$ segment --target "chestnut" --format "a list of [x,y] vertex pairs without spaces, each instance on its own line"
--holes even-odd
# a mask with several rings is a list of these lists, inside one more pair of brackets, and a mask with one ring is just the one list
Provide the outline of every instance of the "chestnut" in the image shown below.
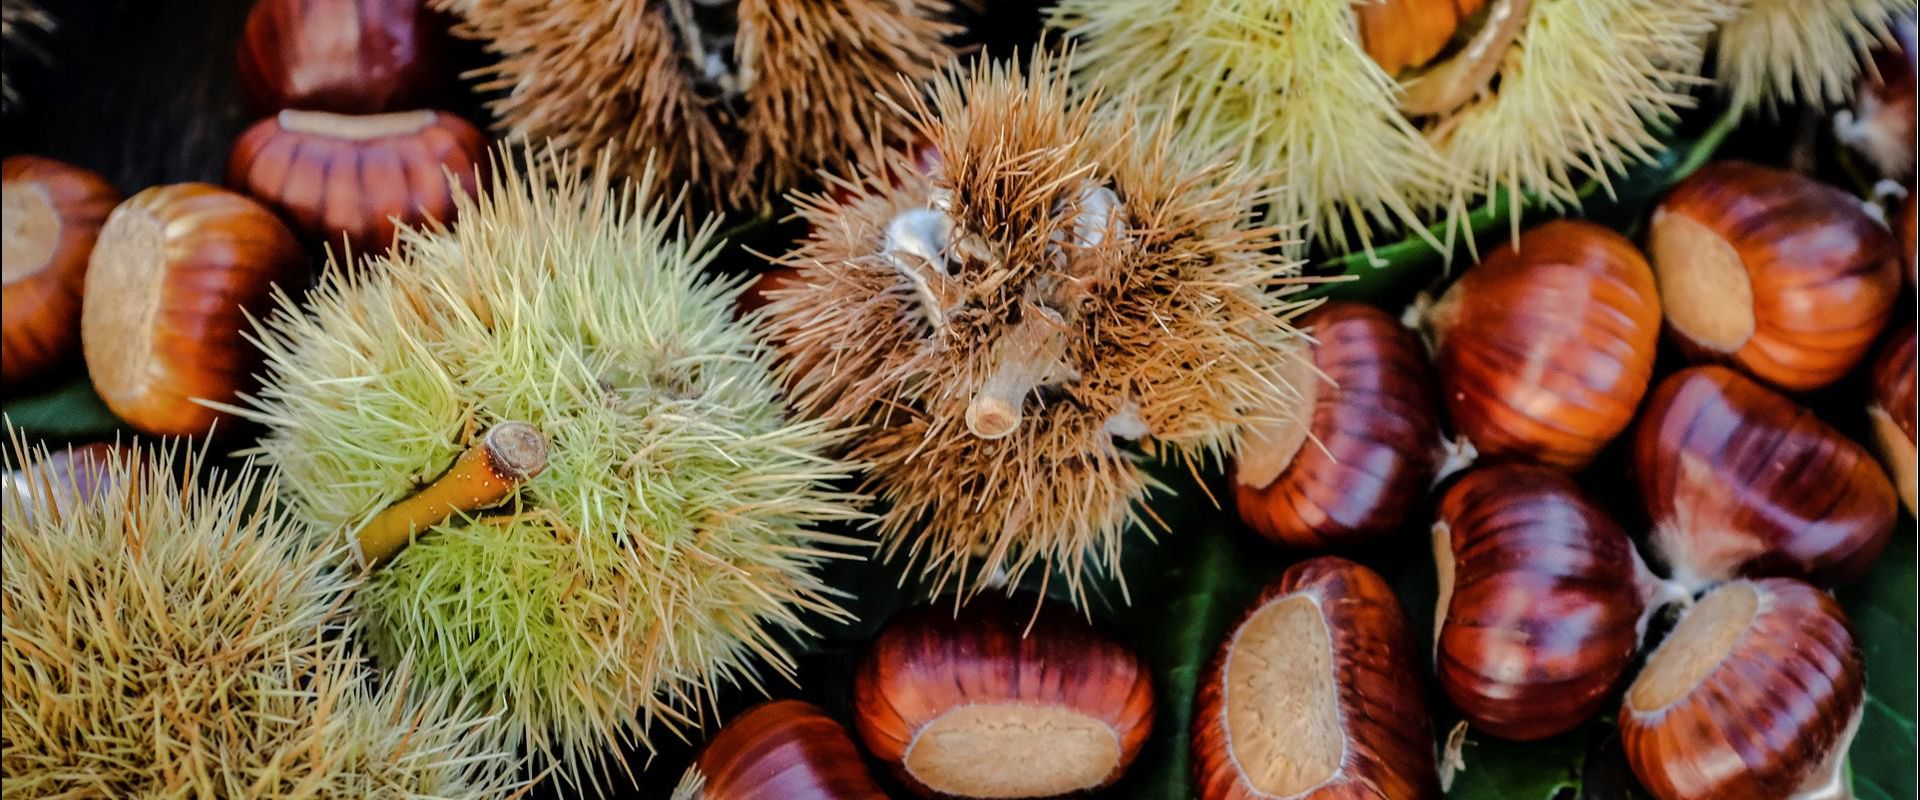
[[1864,158],[1881,179],[1909,183],[1914,176],[1916,131],[1916,77],[1915,18],[1910,14],[1896,14],[1892,21],[1893,40],[1874,47],[1871,57],[1872,69],[1862,70],[1856,82],[1853,106],[1833,114],[1833,127],[1837,139]]
[[775,264],[769,267],[755,276],[735,299],[735,308],[736,318],[742,318],[766,305],[771,301],[770,292],[785,288],[799,280],[799,270],[793,266]]
[[673,800],[886,800],[845,729],[814,705],[797,700],[774,700],[755,706],[735,718],[708,741],[674,793]]
[[1149,669],[1133,651],[1058,604],[1029,595],[1013,598],[980,595],[956,611],[940,601],[905,611],[883,629],[854,673],[855,728],[869,751],[921,796],[976,798],[1048,797],[1098,789],[1117,780],[1139,753],[1150,731],[1155,702]]
[[0,290],[0,382],[11,388],[42,381],[61,365],[78,356],[80,349],[80,309],[87,263],[99,231],[121,196],[104,178],[94,172],[46,158],[13,155],[0,162],[0,226],[4,226],[4,237],[0,239],[0,274],[4,275],[4,288]]
[[111,411],[134,427],[149,434],[189,436],[207,433],[224,414],[197,401],[232,402],[248,385],[261,357],[250,341],[248,315],[265,313],[275,286],[303,286],[305,258],[298,242],[272,212],[251,199],[208,184],[187,183],[148,188],[118,205],[108,217],[90,259],[82,307],[83,354],[96,391]]
[[254,124],[236,141],[228,162],[228,184],[266,203],[306,235],[336,241],[343,235],[354,252],[383,252],[393,243],[397,225],[418,225],[429,220],[452,222],[456,193],[473,194],[484,176],[487,139],[479,130],[453,114],[424,110],[361,116],[289,110]]
[[1830,585],[1861,577],[1887,544],[1897,513],[1895,491],[1875,461],[1863,449],[1789,399],[1726,367],[1711,365],[1682,369],[1658,385],[1636,432],[1634,455],[1638,484],[1654,524],[1650,541],[1677,580],[1691,589],[1735,577],[1790,576]]
[[1438,56],[1453,40],[1463,21],[1477,12],[1486,0],[1381,0],[1351,4],[1360,39],[1369,56],[1391,76],[1426,65]]
[[28,468],[8,470],[0,484],[0,494],[9,508],[17,505],[29,517],[47,509],[58,515],[65,508],[86,508],[94,497],[109,487],[111,463],[131,458],[130,451],[104,442],[49,451],[44,458],[35,458]]
[[1907,280],[1909,287],[1920,287],[1920,245],[1920,206],[1915,205],[1920,199],[1920,190],[1910,190],[1902,205],[1898,222]]
[[1388,583],[1372,570],[1341,558],[1324,556],[1296,564],[1268,587],[1232,630],[1201,678],[1196,697],[1191,742],[1198,795],[1203,800],[1265,800],[1276,797],[1324,800],[1353,797],[1435,800],[1441,796],[1435,750],[1408,624]]
[[1665,587],[1644,565],[1625,531],[1590,501],[1569,477],[1537,465],[1512,463],[1472,468],[1442,495],[1433,529],[1433,547],[1440,581],[1435,614],[1435,666],[1442,689],[1474,726],[1496,737],[1518,740],[1541,739],[1571,730],[1600,711],[1637,650],[1646,618]]
[[1853,196],[1799,174],[1741,162],[1710,164],[1678,184],[1658,205],[1649,224],[1648,244],[1670,333],[1684,355],[1694,362],[1728,362],[1768,383],[1790,391],[1812,390],[1836,381],[1865,356],[1889,318],[1900,283],[1895,239]]
[[1911,320],[1883,345],[1873,364],[1869,416],[1872,421],[1877,449],[1902,501],[1910,513],[1916,513],[1916,496],[1920,491],[1920,465],[1916,464],[1916,396],[1916,327]]
[[1535,226],[1467,271],[1442,295],[1429,314],[1441,391],[1454,426],[1481,456],[1516,456],[1556,467],[1581,468],[1628,425],[1651,379],[1660,325],[1660,307],[1651,268],[1631,243],[1618,234],[1591,223],[1563,220]]
[[1275,542],[1300,549],[1325,549],[1363,544],[1396,529],[1425,494],[1437,466],[1439,436],[1437,419],[1438,399],[1424,351],[1415,334],[1383,311],[1356,302],[1329,302],[1304,315],[1298,324],[1314,337],[1302,366],[1311,366],[1318,374],[1306,370],[1291,383],[1303,392],[1306,419],[1252,432],[1240,449],[1233,484],[1238,513],[1250,527]]
[[1626,693],[1619,717],[1620,735],[1629,763],[1645,787],[1661,800],[1838,797],[1847,746],[1857,728],[1864,697],[1862,658],[1844,612],[1830,595],[1797,579],[1775,578],[1729,582],[1716,588],[1690,609],[1652,655]]
[[429,8],[426,0],[258,0],[249,14],[236,60],[243,98],[255,116],[290,108],[353,114],[374,114],[416,107],[428,100],[451,78],[448,37],[449,18]]

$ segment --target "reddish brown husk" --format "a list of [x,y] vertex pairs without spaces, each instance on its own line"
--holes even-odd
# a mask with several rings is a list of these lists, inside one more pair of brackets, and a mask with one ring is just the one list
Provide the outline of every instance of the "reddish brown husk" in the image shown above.
[[[1028,595],[980,595],[955,612],[951,595],[895,616],[876,638],[854,675],[855,728],[868,751],[923,797],[959,795],[925,785],[906,769],[906,760],[918,737],[942,715],[967,706],[1017,705],[1069,711],[1104,725],[1117,739],[1120,757],[1111,772],[1087,790],[1113,783],[1138,755],[1151,730],[1156,705],[1151,674],[1139,655],[1063,606]],[[1035,769],[1033,762],[979,763],[979,771],[1011,776]]]
[[1649,668],[1628,692],[1619,717],[1622,742],[1631,766],[1646,787],[1660,800],[1710,800],[1716,798],[1784,798],[1821,785],[1830,777],[1823,770],[1837,770],[1858,719],[1864,690],[1861,655],[1843,611],[1829,594],[1797,580],[1778,578],[1721,585],[1714,593],[1753,590],[1758,596],[1756,612],[1726,653],[1692,689],[1665,706],[1647,709],[1636,704],[1655,662],[1667,648],[1681,646],[1670,636],[1649,660]]
[[[96,173],[49,159],[15,155],[0,162],[0,182],[9,185],[8,192],[29,192],[20,199],[50,211],[54,229],[29,232],[18,229],[35,221],[20,209],[8,207],[6,220],[9,261],[46,252],[37,264],[9,263],[4,288],[0,290],[0,380],[10,392],[40,382],[79,356],[81,304],[86,268],[96,238],[110,211],[121,200],[119,193]],[[14,252],[14,243],[33,239],[33,254]]]
[[796,700],[775,700],[755,706],[735,718],[709,740],[690,771],[704,780],[700,791],[689,796],[701,800],[886,800],[845,729],[814,705]]
[[354,114],[381,113],[415,107],[428,100],[451,79],[447,31],[450,19],[426,7],[422,0],[258,0],[249,16],[236,59],[243,99],[254,114],[265,115],[291,108]]
[[[414,110],[387,115],[353,117],[312,112],[284,112],[253,125],[236,142],[228,161],[228,183],[271,207],[303,234],[338,246],[343,236],[353,253],[379,253],[389,249],[399,225],[418,226],[430,221],[453,222],[455,194],[472,194],[485,184],[487,138],[477,129],[450,113]],[[356,127],[375,135],[355,135]]]
[[[1667,328],[1682,351],[1694,362],[1726,362],[1768,383],[1792,391],[1812,390],[1835,382],[1866,356],[1890,316],[1900,284],[1897,244],[1887,228],[1867,213],[1860,199],[1800,174],[1741,162],[1720,162],[1703,168],[1676,187],[1657,207],[1650,228],[1649,245],[1669,315]],[[1744,268],[1751,302],[1708,294],[1677,297],[1668,288],[1678,272],[1699,268],[1707,247],[1684,246],[1665,256],[1660,242],[1670,227],[1668,215],[1689,221],[1730,248]],[[1720,341],[1682,324],[1677,303],[1698,304],[1715,302],[1751,306],[1724,311],[1750,313],[1749,331],[1737,341]]]
[[1430,320],[1436,340],[1435,364],[1443,396],[1455,426],[1483,456],[1515,456],[1558,467],[1582,467],[1628,425],[1650,382],[1660,323],[1660,308],[1651,268],[1631,243],[1614,232],[1589,223],[1563,220],[1546,223],[1523,233],[1516,244],[1498,248],[1460,278],[1434,307]]
[[1434,534],[1436,555],[1445,550],[1452,563],[1451,593],[1443,592],[1437,612],[1436,671],[1446,694],[1476,728],[1505,739],[1540,739],[1568,731],[1598,713],[1636,651],[1650,582],[1627,534],[1584,496],[1571,479],[1540,466],[1508,464],[1473,469],[1450,488],[1440,502]]
[[117,206],[103,228],[90,261],[82,311],[83,349],[95,390],[113,413],[139,430],[154,435],[194,436],[207,433],[225,414],[201,404],[200,400],[231,403],[252,384],[262,356],[246,336],[252,330],[247,316],[265,314],[276,284],[290,289],[306,281],[306,257],[297,241],[272,212],[251,199],[208,184],[189,183],[151,187]]
[[1317,340],[1311,347],[1313,364],[1327,377],[1314,387],[1315,399],[1309,418],[1310,435],[1276,478],[1261,486],[1248,485],[1244,472],[1233,482],[1238,513],[1251,528],[1277,543],[1301,549],[1329,549],[1363,544],[1398,529],[1426,491],[1437,465],[1439,404],[1431,369],[1416,336],[1383,311],[1359,303],[1331,302],[1302,317],[1299,323]]
[[1727,367],[1706,366],[1683,369],[1663,381],[1650,399],[1636,435],[1634,456],[1639,487],[1655,526],[1651,541],[1676,578],[1691,588],[1734,577],[1791,576],[1835,586],[1861,577],[1886,545],[1898,510],[1893,487],[1869,453],[1793,402]]
[[1327,632],[1342,741],[1340,764],[1334,776],[1295,796],[1312,800],[1340,800],[1382,797],[1400,800],[1438,800],[1441,796],[1431,730],[1420,682],[1408,678],[1419,674],[1408,623],[1390,586],[1369,568],[1337,557],[1320,557],[1294,565],[1268,587],[1231,632],[1202,677],[1196,697],[1191,742],[1195,780],[1201,800],[1265,800],[1271,796],[1254,788],[1243,769],[1249,764],[1231,753],[1236,739],[1255,733],[1229,731],[1226,679],[1235,647],[1247,625],[1268,606],[1297,598],[1311,599]]
[[1879,455],[1909,513],[1914,513],[1920,488],[1915,485],[1920,468],[1916,463],[1916,392],[1916,327],[1911,320],[1884,343],[1874,363],[1871,379],[1872,394],[1869,411]]

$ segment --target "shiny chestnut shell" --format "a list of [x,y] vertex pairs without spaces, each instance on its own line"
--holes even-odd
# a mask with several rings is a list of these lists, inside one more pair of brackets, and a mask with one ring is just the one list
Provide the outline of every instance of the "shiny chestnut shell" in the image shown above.
[[453,221],[456,194],[473,195],[484,176],[487,139],[477,128],[445,112],[421,110],[365,116],[351,116],[309,111],[285,111],[254,124],[236,141],[228,163],[228,184],[268,204],[304,234],[338,243],[343,234],[353,252],[383,252],[393,243],[397,224],[417,226],[430,220]]
[[955,612],[951,598],[905,611],[883,628],[854,674],[855,728],[869,752],[919,795],[930,797],[1046,797],[1096,789],[1116,781],[1137,756],[1150,731],[1155,703],[1150,672],[1135,652],[1058,604],[1025,595],[1010,598],[981,595]]
[[236,60],[243,98],[253,114],[264,115],[291,108],[351,114],[374,114],[416,107],[430,99],[451,78],[448,48],[449,18],[431,9],[427,0],[258,0],[249,14]]
[[1735,577],[1790,576],[1832,585],[1862,576],[1887,543],[1898,511],[1893,487],[1870,454],[1793,401],[1730,369],[1711,365],[1682,369],[1657,387],[1636,432],[1634,455],[1639,488],[1654,523],[1651,541],[1678,581],[1692,588]]
[[1920,401],[1916,393],[1916,327],[1911,320],[1883,344],[1872,368],[1869,414],[1874,430],[1875,444],[1884,465],[1891,476],[1902,501],[1910,513],[1916,513],[1916,495],[1920,495],[1920,465],[1916,465],[1916,403]]
[[290,289],[305,285],[305,257],[296,239],[269,210],[249,198],[206,184],[189,183],[153,187],[128,198],[109,215],[90,260],[82,312],[83,350],[94,387],[109,409],[134,427],[149,434],[189,436],[207,433],[223,414],[196,401],[231,402],[250,385],[261,356],[247,338],[251,328],[247,315],[267,312],[276,283]]
[[1446,694],[1476,728],[1503,739],[1539,740],[1568,731],[1599,712],[1638,648],[1642,616],[1655,584],[1623,529],[1586,498],[1570,478],[1536,465],[1505,464],[1473,468],[1442,495],[1432,536],[1441,585],[1436,611],[1435,671]]
[[709,740],[674,795],[675,800],[888,800],[867,770],[863,758],[844,728],[814,705],[797,700],[775,700],[755,706],[736,717]]
[[47,510],[62,514],[65,508],[84,508],[97,496],[113,485],[115,462],[130,462],[134,455],[128,450],[108,443],[93,443],[49,451],[44,457],[30,457],[24,467],[9,470],[0,484],[0,492],[7,506],[20,508],[29,518]]
[[1651,268],[1631,243],[1614,232],[1590,223],[1561,220],[1534,227],[1465,272],[1434,306],[1429,320],[1436,342],[1435,361],[1442,393],[1453,424],[1483,456],[1514,456],[1557,467],[1582,467],[1630,423],[1651,379],[1660,323],[1660,309]]
[[1425,65],[1438,56],[1454,38],[1464,20],[1477,12],[1486,0],[1378,0],[1352,4],[1360,39],[1369,56],[1390,75]]
[[1369,568],[1337,557],[1319,557],[1292,566],[1268,588],[1235,626],[1203,674],[1196,694],[1191,742],[1196,786],[1201,800],[1388,798],[1399,800],[1436,800],[1441,796],[1432,736],[1408,624],[1390,586]]
[[1723,162],[1709,165],[1680,183],[1657,207],[1650,222],[1648,242],[1670,333],[1682,352],[1694,362],[1726,362],[1770,384],[1796,392],[1831,384],[1864,358],[1888,320],[1900,282],[1895,238],[1851,195],[1796,173],[1740,162]]
[[1315,340],[1307,345],[1313,371],[1306,370],[1294,381],[1310,398],[1306,421],[1250,434],[1239,455],[1233,486],[1238,513],[1250,527],[1275,542],[1302,549],[1324,549],[1358,545],[1397,529],[1424,495],[1437,467],[1439,403],[1430,367],[1416,335],[1383,311],[1358,303],[1330,302],[1304,315],[1298,323]]
[[10,389],[42,381],[63,364],[79,356],[81,302],[87,264],[97,236],[120,195],[104,178],[94,172],[50,159],[16,155],[0,162],[0,225],[4,225],[4,252],[0,252],[0,268],[4,273],[4,288],[0,290],[0,381]]
[[1775,578],[1727,583],[1713,590],[1691,609],[1654,652],[1626,694],[1619,716],[1620,735],[1629,763],[1647,789],[1662,800],[1706,800],[1710,798],[1787,798],[1840,779],[1839,766],[1858,723],[1864,695],[1862,659],[1843,610],[1829,594],[1796,579]]

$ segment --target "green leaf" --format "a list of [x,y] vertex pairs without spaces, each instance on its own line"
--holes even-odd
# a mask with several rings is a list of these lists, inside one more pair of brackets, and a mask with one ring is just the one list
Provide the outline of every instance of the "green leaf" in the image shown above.
[[1913,767],[1916,759],[1916,669],[1915,634],[1920,625],[1916,594],[1920,587],[1915,568],[1917,531],[1912,517],[1903,517],[1903,524],[1894,532],[1891,544],[1864,581],[1836,593],[1846,609],[1864,654],[1867,696],[1860,728],[1849,755],[1853,790],[1859,800],[1910,800],[1920,794]]
[[[1474,732],[1469,733],[1462,754],[1465,767],[1456,774],[1446,796],[1463,800],[1553,800],[1576,797],[1580,787],[1579,772],[1585,756],[1590,730],[1582,729],[1538,742],[1506,742]],[[1447,730],[1441,728],[1435,734],[1444,739]]]
[[125,428],[120,420],[109,411],[94,391],[89,380],[83,376],[39,394],[7,399],[0,409],[12,427],[31,439],[52,440],[104,439]]

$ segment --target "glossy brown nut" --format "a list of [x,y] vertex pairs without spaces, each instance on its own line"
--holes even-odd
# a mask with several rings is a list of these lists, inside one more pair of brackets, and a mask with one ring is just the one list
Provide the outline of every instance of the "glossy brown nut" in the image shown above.
[[1435,800],[1441,796],[1432,736],[1408,624],[1389,585],[1369,568],[1335,557],[1319,557],[1293,566],[1271,585],[1232,630],[1203,675],[1196,696],[1191,741],[1196,784],[1201,800],[1269,800],[1276,797],[1322,800],[1381,798]]
[[1585,497],[1571,479],[1541,466],[1504,464],[1472,469],[1442,495],[1432,536],[1440,587],[1436,611],[1436,672],[1447,695],[1475,727],[1500,738],[1538,740],[1570,730],[1599,712],[1637,650],[1646,607],[1658,587],[1623,530]]
[[1920,246],[1920,208],[1916,203],[1920,201],[1920,190],[1910,191],[1902,206],[1900,224],[1901,245],[1903,250],[1907,280],[1909,288],[1920,287],[1920,254],[1916,254]]
[[429,8],[426,0],[259,0],[250,12],[236,59],[243,99],[254,114],[264,115],[291,108],[354,114],[374,114],[416,107],[427,101],[451,78],[447,38],[449,19]]
[[50,508],[56,515],[66,508],[85,508],[95,496],[111,486],[111,463],[130,459],[130,451],[105,443],[94,443],[65,449],[52,450],[43,458],[35,458],[27,469],[8,470],[0,484],[0,493],[8,507],[18,506],[30,518]]
[[1391,75],[1428,64],[1452,41],[1462,22],[1485,4],[1485,0],[1379,0],[1353,3],[1353,8],[1361,41],[1370,57]]
[[88,259],[105,218],[120,200],[120,194],[99,174],[50,159],[16,155],[0,162],[0,225],[5,226],[0,265],[4,275],[4,288],[0,290],[0,381],[10,389],[40,381],[79,354],[81,301]]
[[1634,456],[1639,487],[1655,526],[1650,540],[1676,580],[1693,589],[1734,577],[1790,576],[1830,585],[1852,581],[1864,574],[1886,545],[1898,512],[1894,488],[1868,452],[1787,398],[1730,369],[1718,365],[1686,368],[1665,379],[1654,392],[1636,435]]
[[1841,765],[1859,720],[1864,688],[1861,655],[1842,610],[1830,595],[1795,579],[1732,582],[1716,588],[1691,609],[1651,656],[1627,693],[1619,717],[1620,732],[1629,763],[1647,789],[1662,800],[1703,800],[1724,798],[1842,797],[1846,795],[1813,793],[1843,779]]
[[1920,465],[1916,465],[1916,402],[1916,332],[1915,323],[1909,322],[1884,343],[1873,365],[1869,416],[1873,423],[1876,448],[1903,502],[1910,513],[1916,513],[1916,495],[1920,495]]
[[1862,70],[1857,82],[1853,106],[1835,114],[1833,122],[1836,137],[1865,159],[1881,178],[1906,183],[1914,177],[1916,130],[1916,62],[1914,17],[1910,14],[1896,15],[1892,27],[1896,44],[1884,44],[1873,49],[1871,69]]
[[676,800],[886,800],[845,729],[814,705],[796,700],[776,700],[754,706],[731,721],[708,742],[672,797]]
[[789,286],[799,280],[799,270],[791,266],[775,264],[760,272],[747,286],[735,300],[735,317],[741,318],[767,305],[771,300],[769,293]]
[[1649,230],[1649,247],[1670,332],[1682,351],[1694,362],[1726,362],[1777,387],[1800,392],[1831,384],[1864,358],[1889,318],[1900,283],[1897,244],[1886,228],[1869,216],[1858,199],[1799,174],[1740,162],[1720,162],[1703,168],[1676,187],[1654,211]]
[[1514,456],[1557,467],[1582,467],[1629,424],[1651,378],[1660,326],[1660,308],[1651,268],[1629,241],[1609,230],[1589,223],[1563,220],[1546,223],[1524,232],[1515,246],[1500,247],[1462,275],[1434,307],[1429,320],[1436,342],[1435,362],[1443,396],[1454,425],[1482,456]]
[[224,414],[195,401],[231,402],[250,384],[261,357],[246,337],[251,328],[246,315],[266,313],[276,283],[291,289],[305,284],[305,258],[298,242],[272,212],[249,198],[207,184],[187,183],[150,188],[126,200],[109,215],[90,260],[82,312],[83,351],[95,389],[112,412],[139,430],[154,435],[192,436],[207,433]]
[[397,224],[416,226],[430,220],[453,221],[456,194],[473,195],[484,177],[487,139],[479,130],[452,114],[423,110],[366,116],[348,116],[321,112],[285,111],[251,126],[236,142],[229,159],[228,182],[234,188],[252,195],[277,211],[304,234],[338,243],[343,234],[354,252],[384,252],[393,242]]
[[1275,542],[1302,549],[1324,549],[1359,545],[1398,528],[1427,491],[1437,465],[1439,404],[1431,370],[1417,337],[1385,312],[1359,303],[1331,302],[1308,313],[1298,323],[1317,340],[1309,346],[1312,364],[1326,379],[1305,370],[1292,382],[1309,396],[1307,424],[1289,424],[1250,434],[1235,467],[1234,492],[1239,515],[1250,527]]
[[876,639],[855,674],[856,730],[869,751],[921,796],[977,798],[1049,797],[1096,789],[1117,780],[1139,753],[1149,733],[1155,708],[1150,672],[1134,652],[1063,607],[1025,594],[1011,599],[987,595],[972,599],[955,615],[951,598],[908,610],[892,620]]

